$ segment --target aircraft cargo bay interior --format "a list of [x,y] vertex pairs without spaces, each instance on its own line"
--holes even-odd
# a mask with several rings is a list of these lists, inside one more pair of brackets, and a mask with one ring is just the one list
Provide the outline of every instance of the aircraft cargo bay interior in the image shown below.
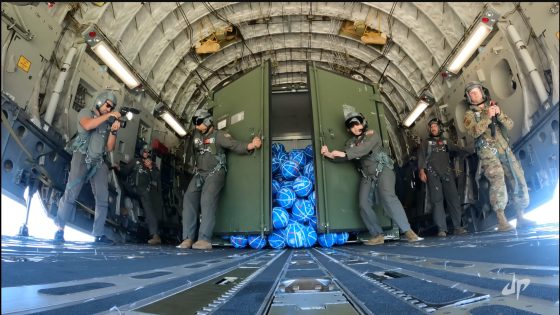
[[559,314],[559,162],[558,158],[560,5],[555,2],[1,2],[2,171],[2,314]]

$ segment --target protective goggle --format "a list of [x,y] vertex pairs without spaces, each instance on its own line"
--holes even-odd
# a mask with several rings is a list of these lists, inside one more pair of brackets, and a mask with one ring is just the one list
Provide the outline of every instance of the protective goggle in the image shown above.
[[106,107],[110,110],[113,110],[115,108],[114,104],[112,104],[107,101],[105,101],[105,103]]
[[201,117],[194,117],[193,116],[192,121],[195,126],[197,126],[203,123],[205,118]]
[[356,118],[352,118],[347,124],[347,128],[351,128],[357,125],[361,125],[362,123],[362,121],[360,119]]
[[469,87],[466,90],[466,94],[470,93],[472,90],[477,89],[484,95],[484,90],[482,86],[480,85],[473,85]]

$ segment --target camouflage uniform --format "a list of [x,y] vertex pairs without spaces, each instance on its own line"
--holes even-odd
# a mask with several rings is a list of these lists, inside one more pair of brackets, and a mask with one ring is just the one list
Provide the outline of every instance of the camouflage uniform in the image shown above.
[[466,111],[464,119],[464,125],[467,129],[467,133],[475,139],[475,145],[483,173],[489,182],[490,190],[489,194],[490,198],[490,203],[494,211],[503,211],[508,203],[508,187],[510,192],[510,201],[513,207],[519,215],[529,205],[529,196],[523,170],[509,146],[506,131],[513,127],[513,121],[502,111],[496,117],[497,123],[495,129],[495,139],[491,134],[491,130],[490,126],[492,122],[491,117],[487,114],[488,104],[482,109],[473,105]]

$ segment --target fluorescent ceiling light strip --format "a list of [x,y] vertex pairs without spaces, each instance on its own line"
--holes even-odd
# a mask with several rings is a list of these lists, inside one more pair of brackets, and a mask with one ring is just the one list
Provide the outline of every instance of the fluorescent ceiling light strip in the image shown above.
[[492,28],[487,25],[483,23],[480,23],[476,30],[471,34],[465,43],[460,51],[453,60],[448,68],[448,71],[457,74],[462,67],[467,62],[474,52],[481,44],[484,40],[491,32]]
[[429,105],[426,101],[420,100],[417,104],[413,111],[406,117],[403,123],[404,126],[409,127],[428,106]]
[[184,136],[186,135],[186,131],[181,125],[168,111],[165,112],[161,114],[161,118],[169,125],[170,125],[173,130],[180,136]]
[[134,76],[122,63],[117,57],[113,51],[108,47],[106,43],[103,41],[92,47],[92,49],[113,72],[131,89],[137,87],[140,83]]

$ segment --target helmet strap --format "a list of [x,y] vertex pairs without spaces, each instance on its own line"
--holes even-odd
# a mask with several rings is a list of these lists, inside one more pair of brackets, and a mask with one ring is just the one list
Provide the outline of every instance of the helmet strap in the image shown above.
[[478,106],[482,104],[487,102],[487,100],[485,96],[482,101],[477,104],[473,104],[473,105]]
[[368,128],[367,124],[362,124],[363,128],[361,134],[362,135],[363,135],[367,132]]

